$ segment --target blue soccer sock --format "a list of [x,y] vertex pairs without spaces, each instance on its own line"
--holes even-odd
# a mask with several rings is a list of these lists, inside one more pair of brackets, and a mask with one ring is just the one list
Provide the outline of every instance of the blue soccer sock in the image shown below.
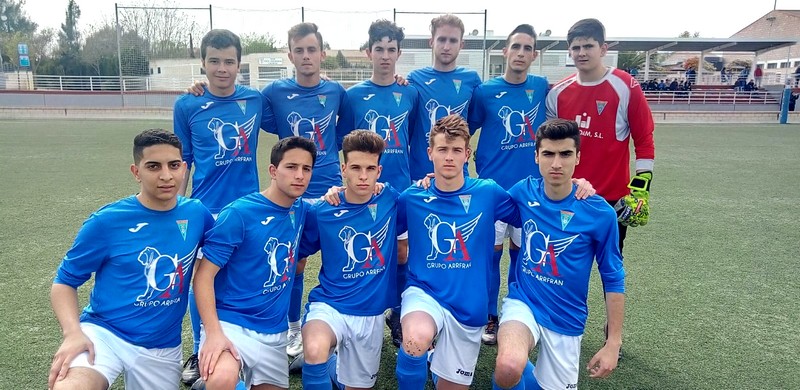
[[427,352],[421,356],[415,357],[407,354],[402,347],[398,351],[396,370],[396,374],[400,390],[417,390],[424,389],[427,381]]
[[407,264],[398,264],[397,269],[396,279],[397,283],[397,293],[396,300],[398,306],[392,310],[397,310],[399,314],[401,300],[401,296],[406,287],[408,266]]
[[521,249],[515,249],[509,248],[510,264],[509,262],[508,284],[516,281],[517,262],[520,250]]
[[332,390],[332,385],[331,378],[329,375],[329,362],[317,364],[310,364],[306,363],[303,367],[302,372],[302,384],[304,389],[315,390]]
[[529,360],[526,365],[525,369],[524,369],[522,378],[521,382],[525,383],[524,389],[529,390],[541,390],[540,386],[534,375],[534,370],[535,366]]
[[345,386],[338,381],[337,370],[336,371],[337,366],[338,356],[335,352],[329,358],[327,362],[329,379],[332,384],[334,389],[341,390],[345,390]]
[[188,297],[188,313],[189,311],[191,325],[193,342],[193,354],[198,354],[199,350],[200,341],[201,319],[196,305],[194,292],[193,287],[190,286]]
[[290,297],[290,302],[288,314],[288,322],[297,322],[301,320],[301,315],[302,303],[304,287],[304,273],[296,274]]
[[502,250],[495,250],[493,253],[492,265],[490,268],[491,276],[490,274],[489,293],[489,315],[494,316],[498,316],[498,305],[500,285],[500,260],[502,256]]

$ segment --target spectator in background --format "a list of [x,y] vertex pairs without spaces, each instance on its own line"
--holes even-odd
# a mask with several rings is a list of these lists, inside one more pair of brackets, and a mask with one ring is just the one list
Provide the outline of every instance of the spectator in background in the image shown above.
[[798,66],[795,70],[794,75],[795,83],[795,87],[800,86],[800,66]]
[[763,75],[763,71],[761,66],[757,66],[754,71],[755,85],[757,89],[761,89],[761,83]]
[[720,74],[721,82],[727,84],[728,80],[728,78],[726,72],[726,67],[722,67],[721,71],[720,69]]

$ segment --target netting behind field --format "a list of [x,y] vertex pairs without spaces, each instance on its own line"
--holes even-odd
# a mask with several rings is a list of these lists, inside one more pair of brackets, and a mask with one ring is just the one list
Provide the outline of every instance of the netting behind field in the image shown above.
[[[211,16],[209,8],[134,7],[118,6],[116,15],[119,41],[120,76],[151,76],[146,78],[126,78],[125,89],[169,89],[184,88],[192,77],[200,77],[200,40],[211,29]],[[144,82],[148,85],[130,85]]]

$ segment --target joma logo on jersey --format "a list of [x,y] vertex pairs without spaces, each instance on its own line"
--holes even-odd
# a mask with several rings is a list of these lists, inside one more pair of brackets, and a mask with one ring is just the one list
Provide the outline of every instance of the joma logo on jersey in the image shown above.
[[446,255],[444,261],[455,261],[453,260],[467,261],[471,260],[466,244],[476,227],[482,215],[482,213],[475,218],[460,225],[456,225],[455,222],[444,222],[437,214],[430,214],[424,219],[424,224],[428,231],[428,235],[431,241],[431,251],[427,258],[428,261],[436,260],[439,255]]
[[240,155],[250,155],[251,153],[249,146],[249,139],[253,131],[256,118],[256,113],[250,119],[241,125],[237,122],[231,123],[226,122],[218,118],[212,118],[207,125],[208,129],[213,132],[214,137],[218,144],[218,153],[213,157],[217,160],[225,158],[228,152],[232,152],[232,156],[236,157]]
[[299,113],[295,112],[290,113],[287,117],[287,121],[290,125],[294,136],[304,136],[315,142],[319,150],[326,150],[326,146],[324,140],[324,135],[330,124],[333,116],[333,111],[330,111],[326,116],[319,120],[315,118],[304,118]]
[[498,112],[498,115],[502,120],[506,133],[504,138],[501,142],[503,145],[511,143],[516,138],[516,142],[535,141],[535,131],[533,123],[538,113],[541,102],[527,112],[521,111],[516,111],[507,106],[503,106]]
[[522,268],[529,269],[538,274],[543,274],[545,269],[549,269],[549,275],[555,277],[561,276],[558,270],[558,256],[580,235],[575,235],[560,239],[554,239],[539,230],[536,224],[533,220],[529,220],[524,223],[523,228],[524,239],[523,244],[523,257]]
[[296,261],[294,253],[294,247],[290,241],[280,243],[276,237],[270,237],[265,245],[264,250],[267,256],[267,260],[269,268],[269,275],[267,281],[262,285],[265,289],[262,293],[268,293],[276,290],[274,287],[285,282],[289,281]]
[[[443,105],[434,99],[430,99],[425,106],[428,114],[430,125],[428,129],[432,128],[435,124],[437,120],[451,114],[457,114],[463,117],[463,113],[469,103],[469,99],[458,106],[452,107],[449,105]],[[428,130],[425,137],[428,139],[430,135],[430,130]]]
[[387,147],[399,148],[403,146],[400,141],[399,131],[402,127],[408,114],[408,111],[396,116],[393,118],[388,115],[380,115],[376,110],[369,110],[365,115],[364,119],[366,120],[369,125],[369,130],[382,136]]
[[162,254],[155,248],[148,246],[139,253],[138,260],[144,267],[144,274],[147,286],[144,293],[136,297],[137,305],[152,305],[152,302],[148,304],[156,294],[158,299],[171,299],[181,294],[188,285],[187,275],[192,266],[192,263],[196,255],[196,248],[191,251],[183,257],[179,259],[177,255],[171,256]]
[[[365,233],[356,231],[353,227],[345,226],[339,231],[339,238],[342,240],[344,248],[348,258],[348,263],[342,268],[342,272],[350,272],[354,270],[357,264],[361,264],[360,269],[368,269],[385,266],[385,258],[380,248],[382,247],[386,239],[391,220],[391,218],[375,233],[369,232]],[[378,262],[374,263],[375,259]]]

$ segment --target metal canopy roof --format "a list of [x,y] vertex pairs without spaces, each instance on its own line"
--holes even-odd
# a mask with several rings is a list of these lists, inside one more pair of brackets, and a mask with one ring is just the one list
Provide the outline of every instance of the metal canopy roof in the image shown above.
[[[710,38],[610,38],[606,39],[610,50],[619,51],[660,51],[683,52],[709,52],[716,51],[760,53],[793,45],[800,43],[795,39],[788,38],[780,39],[769,39],[725,38],[716,39]],[[500,50],[505,46],[506,37],[487,37],[485,44],[482,37],[467,36],[464,40],[464,49],[473,50],[491,49]],[[537,50],[568,50],[568,45],[565,37],[537,36]],[[402,48],[413,48],[428,47],[429,36],[411,36],[402,41]]]

